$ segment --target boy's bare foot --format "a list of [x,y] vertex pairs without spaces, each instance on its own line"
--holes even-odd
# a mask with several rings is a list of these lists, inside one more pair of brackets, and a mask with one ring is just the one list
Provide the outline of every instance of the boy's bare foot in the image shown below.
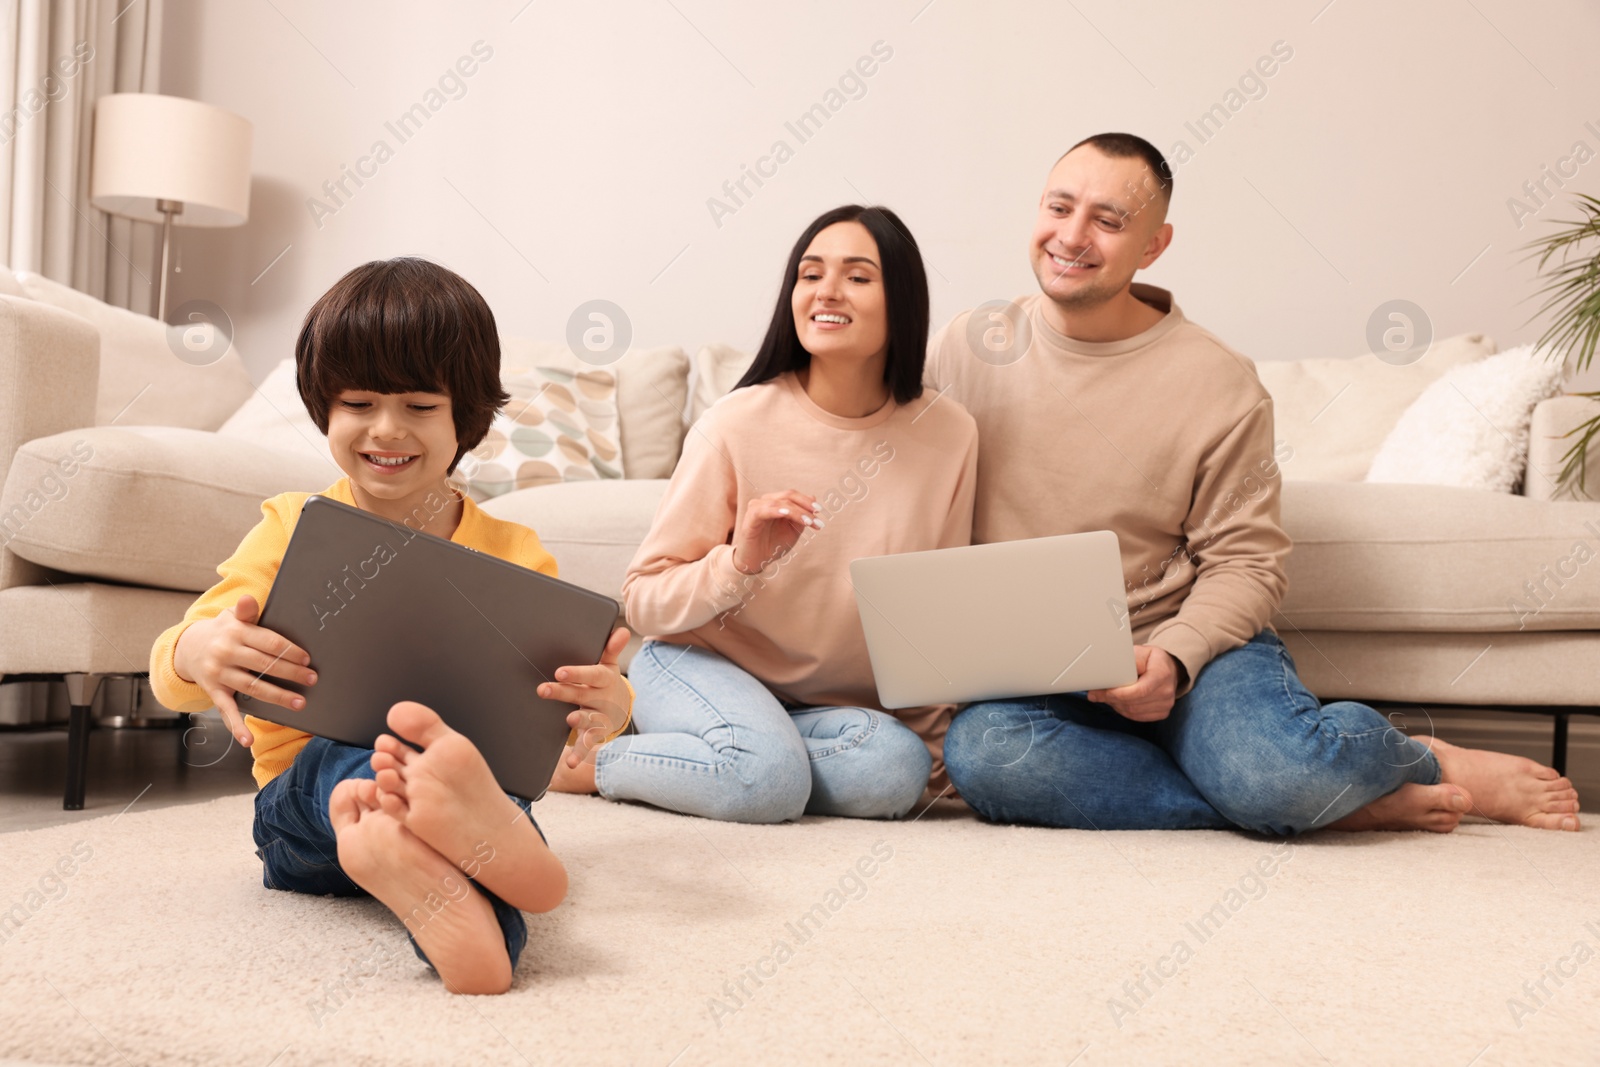
[[1405,784],[1395,791],[1328,825],[1327,829],[1346,831],[1406,831],[1421,830],[1447,834],[1455,829],[1472,804],[1471,796],[1461,786]]
[[346,874],[399,917],[425,953],[448,990],[455,993],[498,994],[510,988],[512,970],[503,935],[490,902],[448,861],[380,807],[374,781],[353,779],[338,783],[330,797],[329,815],[336,834],[339,863]]
[[1576,831],[1580,828],[1578,795],[1570,781],[1551,768],[1522,757],[1482,750],[1461,748],[1434,738],[1417,738],[1431,747],[1440,764],[1444,782],[1460,785],[1469,791],[1475,804],[1470,812],[1499,822],[1541,829]]
[[594,794],[598,793],[596,781],[596,766],[592,753],[575,768],[567,766],[565,751],[551,781],[549,788],[553,791],[576,794]]
[[423,749],[419,753],[390,734],[378,737],[372,759],[381,809],[400,821],[423,842],[504,901],[526,912],[550,911],[566,896],[567,874],[520,807],[501,790],[481,753],[466,737],[450,728],[432,709],[410,701],[394,704],[386,719],[391,730]]

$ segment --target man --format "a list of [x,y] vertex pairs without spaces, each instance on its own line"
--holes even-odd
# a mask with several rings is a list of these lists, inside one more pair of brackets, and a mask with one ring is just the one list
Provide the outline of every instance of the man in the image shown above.
[[1117,689],[978,703],[967,708],[950,727],[944,752],[951,779],[963,798],[987,819],[1081,828],[1239,828],[1282,836],[1320,828],[1453,830],[1468,810],[1502,822],[1576,831],[1578,798],[1568,780],[1530,760],[1406,737],[1370,707],[1349,701],[1321,706],[1299,681],[1291,658],[1269,625],[1286,589],[1283,565],[1292,545],[1279,524],[1280,475],[1273,439],[1272,403],[1251,362],[1187,319],[1166,290],[1132,282],[1170,246],[1171,169],[1152,144],[1129,134],[1101,134],[1074,145],[1050,171],[1028,250],[1041,292],[991,314],[991,306],[957,316],[931,343],[927,381],[965,406],[978,422],[981,441],[974,540],[979,543],[1111,528],[1120,540],[1139,680]]

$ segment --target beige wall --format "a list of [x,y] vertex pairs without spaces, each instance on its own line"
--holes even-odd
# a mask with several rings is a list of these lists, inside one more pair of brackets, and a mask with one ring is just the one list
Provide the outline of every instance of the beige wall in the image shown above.
[[[1023,248],[1046,168],[1071,141],[1106,128],[1136,131],[1169,152],[1181,139],[1194,153],[1177,171],[1174,245],[1144,280],[1170,287],[1191,316],[1255,358],[1338,356],[1360,352],[1372,310],[1395,297],[1420,304],[1438,336],[1483,329],[1505,346],[1534,338],[1531,273],[1518,248],[1564,208],[1558,201],[1517,225],[1507,201],[1582,143],[1600,154],[1600,9],[1582,0],[1545,0],[1535,9],[1508,1],[1240,0],[1225,4],[949,0],[777,5],[710,0],[486,4],[167,1],[163,90],[235,109],[256,123],[254,204],[249,224],[236,230],[184,232],[172,303],[207,297],[234,316],[239,344],[257,374],[291,352],[296,327],[310,302],[346,269],[369,258],[416,252],[449,263],[485,292],[507,333],[557,340],[580,302],[605,297],[626,309],[637,341],[755,345],[766,323],[785,253],[801,227],[818,212],[853,199],[887,203],[902,214],[925,248],[937,324],[968,305],[1032,288]],[[805,144],[784,126],[826,96],[875,43],[890,54]],[[404,143],[385,126],[425,96],[477,41],[493,55],[438,97],[425,125]],[[1231,101],[1239,108],[1203,144],[1189,128],[1278,43],[1293,56]],[[738,207],[721,190],[781,139],[794,153]],[[341,204],[320,193],[382,139],[394,153]],[[1592,160],[1557,194],[1600,193],[1600,159]],[[313,219],[311,196],[338,210]],[[714,220],[710,197],[737,209]]]

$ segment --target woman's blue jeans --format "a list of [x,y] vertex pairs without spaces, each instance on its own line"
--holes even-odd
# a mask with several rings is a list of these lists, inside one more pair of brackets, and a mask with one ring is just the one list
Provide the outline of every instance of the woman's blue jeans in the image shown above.
[[945,740],[945,761],[954,786],[969,805],[990,820],[1087,829],[1244,829],[1270,835],[1297,834],[1328,825],[1408,783],[1438,784],[1439,763],[1427,746],[1412,739],[1369,706],[1347,701],[1321,705],[1299,680],[1292,658],[1274,632],[1264,630],[1245,645],[1212,659],[1165,720],[1137,724],[1080,693],[975,703],[956,717]]
[[597,753],[596,780],[599,792],[609,799],[639,801],[677,812],[728,821],[770,823],[796,819],[805,814],[895,819],[908,813],[927,788],[932,758],[921,738],[891,715],[869,708],[787,706],[759,680],[716,653],[698,647],[646,641],[630,665],[629,678],[635,690],[633,720],[638,731],[602,746]]
[[[353,882],[339,867],[336,839],[329,815],[329,801],[334,788],[345,779],[371,779],[376,776],[370,765],[373,749],[362,749],[314,736],[293,760],[288,769],[272,780],[256,794],[253,835],[263,866],[263,883],[267,888],[318,895],[365,896],[367,892]],[[472,885],[490,901],[503,933],[513,970],[528,937],[522,913],[473,881]],[[430,962],[412,937],[412,947],[423,962]],[[513,801],[528,812],[528,803],[513,796]]]

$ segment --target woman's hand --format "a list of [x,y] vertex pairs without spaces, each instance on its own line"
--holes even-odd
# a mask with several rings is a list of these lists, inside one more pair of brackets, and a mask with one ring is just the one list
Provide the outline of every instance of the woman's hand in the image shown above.
[[806,528],[822,529],[823,523],[815,514],[821,510],[814,497],[790,489],[753,498],[749,502],[733,536],[733,566],[743,574],[756,574],[774,559],[790,551]]

